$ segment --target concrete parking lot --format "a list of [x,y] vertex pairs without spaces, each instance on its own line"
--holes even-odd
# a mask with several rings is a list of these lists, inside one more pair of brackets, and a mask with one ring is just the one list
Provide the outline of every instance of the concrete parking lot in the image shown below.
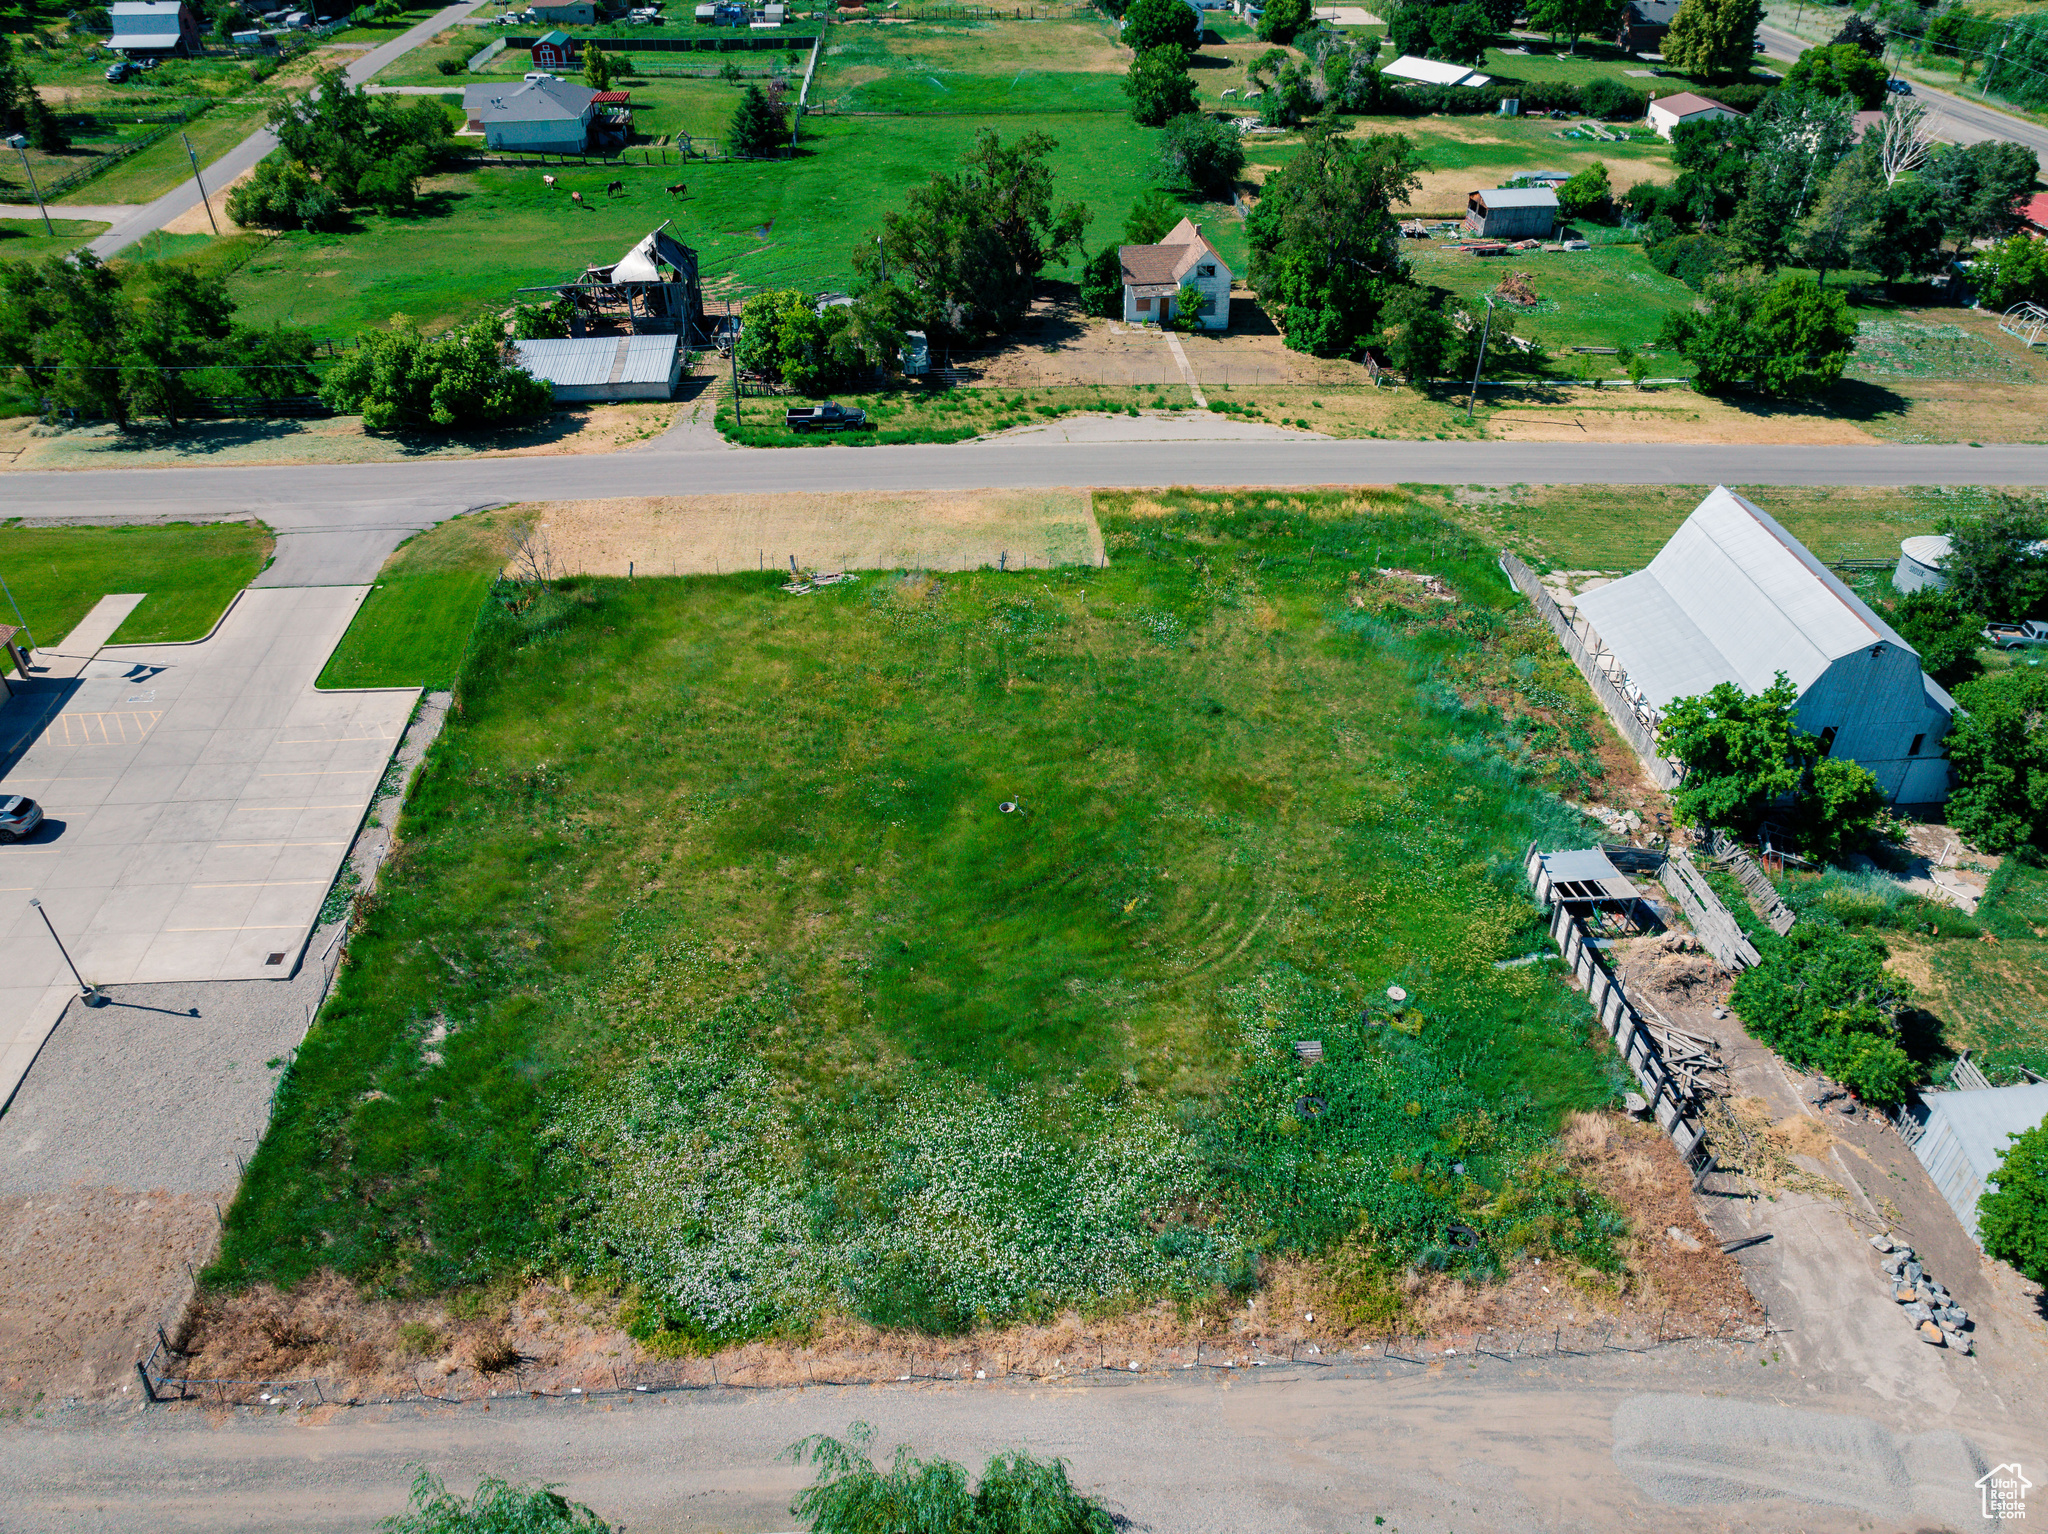
[[107,647],[100,644],[136,598],[109,598],[46,660],[50,663],[0,711],[0,794],[23,793],[41,802],[50,820],[29,842],[0,849],[0,1047],[0,1103],[11,1096],[76,986],[44,915],[90,984],[288,978],[418,696],[416,689],[320,693],[313,681],[369,589],[360,585],[245,591],[209,638],[197,643]]

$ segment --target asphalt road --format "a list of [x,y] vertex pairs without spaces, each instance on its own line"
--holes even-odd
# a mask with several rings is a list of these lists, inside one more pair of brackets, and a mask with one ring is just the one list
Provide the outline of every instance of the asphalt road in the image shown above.
[[[2044,165],[2048,165],[2048,128],[2011,115],[1984,102],[1973,100],[1914,81],[1914,96],[1930,107],[1930,130],[1936,138],[1965,145],[1986,140],[2001,140],[2022,143],[2034,149]],[[1769,57],[1787,61],[1795,60],[1809,44],[1783,31],[1764,25],[1757,30]]]
[[[87,247],[99,258],[107,260],[197,205],[200,200],[199,182],[190,178],[152,202],[128,214]],[[481,0],[462,0],[362,56],[343,71],[350,84],[362,83],[384,66],[475,10]],[[277,145],[276,136],[264,127],[203,169],[203,181],[215,200],[235,178],[251,168]]]

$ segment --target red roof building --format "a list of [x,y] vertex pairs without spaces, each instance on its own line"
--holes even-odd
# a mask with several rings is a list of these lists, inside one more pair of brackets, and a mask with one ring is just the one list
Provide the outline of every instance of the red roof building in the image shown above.
[[2022,230],[2035,238],[2048,238],[2048,193],[2036,193],[2019,205],[2018,213]]

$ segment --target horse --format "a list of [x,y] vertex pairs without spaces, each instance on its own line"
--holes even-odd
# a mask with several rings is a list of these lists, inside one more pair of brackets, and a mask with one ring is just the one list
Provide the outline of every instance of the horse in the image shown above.
[[551,174],[544,174],[543,179],[544,187],[548,189],[554,189],[557,184],[557,180],[555,176]]
[[665,190],[669,196],[673,197],[687,192],[687,186],[683,182],[668,186]]
[[608,198],[614,194],[624,194],[626,190],[625,183],[621,180],[616,180],[609,182],[604,192]]
[[570,196],[570,200],[575,204],[579,206],[584,206],[583,197],[580,191],[571,191]]

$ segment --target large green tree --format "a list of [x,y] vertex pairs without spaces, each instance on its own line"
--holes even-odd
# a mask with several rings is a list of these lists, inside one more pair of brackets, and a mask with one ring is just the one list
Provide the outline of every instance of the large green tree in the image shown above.
[[1549,34],[1553,40],[1559,37],[1567,38],[1570,52],[1574,53],[1582,35],[1611,37],[1616,28],[1620,11],[1626,0],[1531,0],[1528,10],[1528,23],[1531,28]]
[[1696,386],[1708,393],[1736,391],[1772,396],[1804,396],[1822,392],[1838,382],[1851,355],[1858,323],[1840,292],[1819,287],[1811,276],[1787,273],[1772,284],[1725,278],[1709,280],[1704,310],[1679,311],[1666,317],[1658,344],[1678,350],[1695,366]]
[[1787,263],[1800,223],[1813,207],[1833,170],[1856,141],[1853,102],[1786,85],[1774,91],[1738,128],[1734,139],[1742,160],[1742,191],[1727,233],[1750,262],[1769,270]]
[[1822,1071],[1868,1102],[1886,1106],[1901,1102],[1917,1071],[1899,1041],[1898,1011],[1911,999],[1911,987],[1886,969],[1887,948],[1875,938],[1823,920],[1808,919],[1761,945],[1761,962],[1737,978],[1729,1000],[1747,1031],[1801,1069]]
[[[879,247],[890,274],[904,286],[925,326],[964,335],[985,335],[1013,327],[1029,308],[1040,271],[1050,260],[1077,246],[1090,213],[1076,200],[1054,206],[1051,158],[1058,141],[1043,132],[1028,132],[1005,143],[994,129],[980,129],[961,173],[939,173],[907,195],[905,209],[886,214]],[[864,245],[856,260],[864,269],[873,265],[874,253]]]
[[1815,270],[1817,285],[1825,286],[1827,274],[1850,264],[1862,255],[1871,242],[1885,189],[1871,177],[1860,158],[1849,157],[1836,164],[1810,209],[1794,231],[1791,253]]
[[339,226],[348,218],[340,198],[302,163],[283,154],[273,154],[260,161],[250,178],[231,187],[226,198],[226,212],[235,223],[248,228],[289,229],[327,229]]
[[1349,139],[1319,124],[1306,131],[1301,149],[1267,181],[1246,226],[1251,253],[1250,279],[1292,349],[1322,356],[1350,355],[1377,328],[1380,305],[1407,274],[1399,252],[1399,224],[1390,209],[1419,187],[1419,160],[1412,140],[1392,133]]
[[1920,656],[1923,670],[1944,687],[1954,687],[1974,673],[1986,617],[1970,607],[1953,588],[1924,587],[1904,595],[1891,612],[1893,624]]
[[1193,54],[1200,45],[1201,25],[1194,8],[1184,0],[1134,0],[1124,15],[1122,42],[1139,56],[1158,48],[1167,47],[1179,48],[1185,54]]
[[2048,510],[2032,501],[2001,493],[1992,509],[1980,514],[1948,514],[1939,521],[1938,530],[1950,539],[1950,551],[1942,566],[1950,587],[1965,605],[2000,622],[2048,616]]
[[2000,313],[2023,301],[2048,304],[2048,240],[2015,234],[1998,244],[1978,252],[1969,277],[1982,306]]
[[361,415],[366,431],[388,433],[484,429],[533,419],[551,412],[550,386],[507,360],[502,324],[496,317],[482,317],[464,329],[428,338],[409,322],[359,336],[356,347],[345,353],[322,381],[321,396],[336,411]]
[[1161,171],[1170,184],[1212,193],[1227,193],[1245,166],[1245,154],[1242,139],[1231,124],[1191,111],[1167,121],[1160,142]]
[[348,84],[341,70],[323,72],[315,85],[274,105],[269,118],[284,157],[309,169],[341,203],[397,214],[412,207],[419,181],[434,169],[449,147],[451,127],[438,101],[372,95]]
[[1944,221],[1959,253],[1977,239],[2003,239],[2017,230],[2019,202],[2031,191],[2040,168],[2034,149],[2008,141],[1987,140],[1967,145],[1941,144],[1929,155],[1923,175],[1940,189],[1944,200]]
[[1860,110],[1877,110],[1886,100],[1886,71],[1881,63],[1854,44],[1842,43],[1806,49],[1785,76],[1786,84],[1814,90],[1826,96],[1851,98]]
[[1311,0],[1268,0],[1257,26],[1257,36],[1262,40],[1283,45],[1292,43],[1297,35],[1309,27],[1313,16]]
[[2034,1283],[2048,1285],[2048,1123],[2022,1133],[2013,1135],[1991,1180],[1997,1186],[1981,1195],[1978,1204],[1978,1231],[1986,1254],[2009,1263]]
[[[1179,45],[1164,45],[1141,52],[1134,58],[1122,87],[1129,99],[1132,119],[1142,127],[1161,127],[1177,117],[1195,112],[1199,104],[1195,86],[1188,70],[1188,55]],[[1179,0],[1169,2],[1179,6]]]
[[1763,0],[1684,0],[1664,39],[1662,50],[1666,65],[1699,79],[1748,75],[1754,59],[1754,40],[1763,19]]
[[2048,847],[2048,674],[2038,669],[2015,667],[1961,686],[1956,693],[1961,708],[1945,741],[1955,780],[1945,809],[1948,822],[1958,833],[1988,852],[2007,854],[2025,846]]

